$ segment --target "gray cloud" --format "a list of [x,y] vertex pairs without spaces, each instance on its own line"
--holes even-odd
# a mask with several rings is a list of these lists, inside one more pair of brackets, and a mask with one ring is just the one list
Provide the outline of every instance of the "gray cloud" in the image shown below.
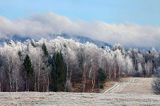
[[159,48],[160,46],[160,27],[156,26],[149,26],[133,24],[110,24],[103,22],[98,21],[96,22],[91,22],[79,21],[81,20],[75,21],[71,20],[66,17],[57,15],[57,14],[52,13],[48,13],[48,14],[35,15],[25,19],[10,20],[3,17],[0,17],[0,39],[5,38],[9,36],[17,34],[23,36],[28,36],[34,38],[49,37],[50,34],[57,33],[68,33],[77,35],[81,35],[100,40],[105,41],[112,44],[117,43],[119,43],[125,46],[144,47],[152,47]]

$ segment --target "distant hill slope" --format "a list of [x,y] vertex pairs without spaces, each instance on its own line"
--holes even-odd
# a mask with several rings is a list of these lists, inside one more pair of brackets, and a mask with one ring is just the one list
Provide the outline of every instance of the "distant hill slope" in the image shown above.
[[[108,43],[103,41],[92,39],[91,38],[78,35],[79,36],[67,34],[63,33],[64,34],[53,34],[46,38],[56,39],[55,38],[59,36],[60,36],[67,39],[72,39],[81,43],[85,43],[88,42],[96,44],[98,47],[106,47],[106,46],[110,47],[112,46]],[[29,39],[39,40],[38,39],[40,38],[35,38],[37,39],[25,36],[17,35],[12,35],[14,36],[9,36],[9,37],[4,39],[0,39],[0,44],[3,44],[1,43],[6,42],[10,40],[23,42]]]

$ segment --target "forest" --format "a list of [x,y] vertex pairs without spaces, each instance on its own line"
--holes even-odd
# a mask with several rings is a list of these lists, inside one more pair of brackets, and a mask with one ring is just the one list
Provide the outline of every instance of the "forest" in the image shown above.
[[99,92],[99,90],[103,88],[103,84],[108,81],[114,80],[118,80],[123,77],[131,76],[142,77],[152,77],[160,66],[160,52],[154,49],[149,50],[127,49],[123,48],[120,44],[116,44],[110,48],[111,47],[99,47],[92,43],[88,42],[84,44],[77,42],[71,39],[65,39],[61,37],[57,37],[56,39],[46,40],[48,39],[41,39],[37,41],[33,40],[28,40],[24,42],[13,41],[9,41],[0,46],[0,91],[5,92],[27,91],[31,91],[46,92],[51,91],[58,92],[56,91],[77,92]]

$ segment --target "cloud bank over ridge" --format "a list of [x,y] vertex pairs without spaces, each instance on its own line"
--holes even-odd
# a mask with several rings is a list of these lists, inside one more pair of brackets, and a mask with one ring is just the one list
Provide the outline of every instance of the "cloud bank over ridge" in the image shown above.
[[25,36],[33,38],[41,38],[41,37],[45,38],[49,38],[51,34],[58,33],[66,33],[74,35],[81,35],[100,40],[105,41],[112,44],[117,43],[119,43],[125,46],[130,47],[151,47],[160,48],[160,27],[158,26],[151,26],[132,24],[110,24],[103,22],[99,21],[95,22],[88,22],[77,20],[78,21],[72,20],[69,19],[69,18],[52,13],[47,13],[49,14],[42,14],[34,15],[28,18],[23,19],[11,20],[8,19],[3,17],[0,17],[0,39],[2,39],[6,38],[10,36],[17,35]]

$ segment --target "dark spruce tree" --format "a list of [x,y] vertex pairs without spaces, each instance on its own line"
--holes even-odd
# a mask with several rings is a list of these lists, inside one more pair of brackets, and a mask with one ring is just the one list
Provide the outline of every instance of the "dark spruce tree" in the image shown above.
[[44,63],[44,67],[42,67],[43,71],[44,69],[46,73],[49,73],[48,67],[49,69],[49,63],[48,62],[49,56],[47,48],[44,42],[42,45],[43,56],[42,54],[42,62]]
[[98,84],[96,85],[100,86],[98,87],[102,89],[106,79],[106,75],[104,71],[104,69],[103,71],[100,67],[98,70],[97,78],[97,82]]
[[45,43],[43,43],[41,48],[43,52],[42,59],[43,65],[42,69],[42,73],[44,73],[43,77],[46,79],[41,83],[46,83],[47,84],[46,89],[46,91],[49,91],[49,86],[50,80],[49,75],[50,77],[50,67],[51,69],[49,62],[48,63],[49,57],[50,57],[46,46]]
[[57,83],[58,88],[60,91],[64,91],[65,90],[66,76],[66,70],[67,72],[66,64],[65,63],[61,52],[58,52],[56,55],[55,59],[56,58],[55,60],[57,61],[55,61],[56,67],[58,78],[57,80],[58,84]]
[[65,90],[66,76],[66,72],[67,68],[66,70],[66,65],[63,59],[62,53],[60,52],[58,52],[53,55],[55,56],[52,56],[49,60],[49,62],[51,65],[50,84],[49,89],[50,87],[50,91],[56,91],[54,92],[59,91],[63,91]]
[[49,85],[49,90],[52,91],[57,91],[57,87],[56,84],[57,86],[56,82],[58,81],[55,81],[57,78],[55,71],[56,70],[55,59],[54,54],[53,56],[49,56],[48,62],[50,66],[50,72]]
[[48,56],[48,51],[46,46],[44,42],[42,45],[42,49],[45,56]]
[[24,68],[25,72],[25,85],[26,85],[25,89],[29,91],[34,91],[34,73],[31,61],[29,55],[26,55],[23,63]]

